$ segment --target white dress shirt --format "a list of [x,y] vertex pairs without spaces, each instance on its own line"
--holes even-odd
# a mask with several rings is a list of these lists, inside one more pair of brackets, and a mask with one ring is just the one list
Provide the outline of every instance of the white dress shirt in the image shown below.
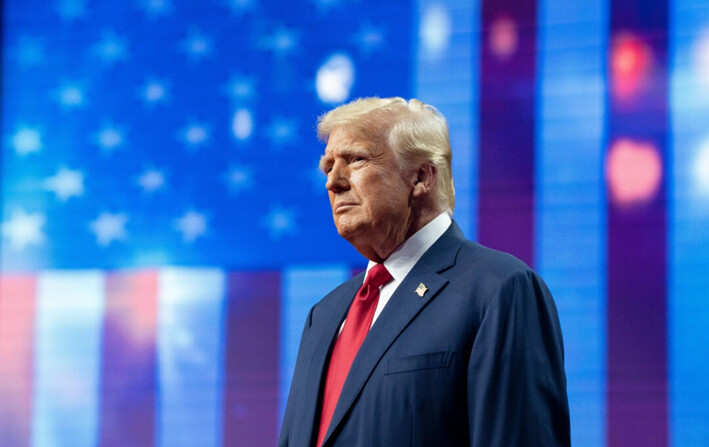
[[[450,216],[445,212],[443,212],[409,238],[401,245],[384,261],[384,265],[392,276],[392,280],[380,287],[380,295],[373,319],[372,324],[374,323],[384,308],[395,291],[410,271],[423,255],[443,234],[448,229],[452,222]],[[371,260],[367,267],[367,274],[376,263]]]

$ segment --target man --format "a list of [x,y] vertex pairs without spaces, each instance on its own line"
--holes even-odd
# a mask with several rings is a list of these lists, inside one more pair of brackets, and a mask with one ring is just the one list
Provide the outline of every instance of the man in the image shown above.
[[305,324],[279,442],[280,447],[341,446],[353,447],[442,446],[508,447],[515,446],[570,446],[568,408],[560,326],[552,297],[541,279],[519,259],[466,240],[451,218],[454,202],[450,146],[446,121],[435,109],[416,100],[367,98],[336,108],[319,119],[318,134],[327,144],[321,162],[337,232],[370,261],[366,272],[339,286],[311,309]]

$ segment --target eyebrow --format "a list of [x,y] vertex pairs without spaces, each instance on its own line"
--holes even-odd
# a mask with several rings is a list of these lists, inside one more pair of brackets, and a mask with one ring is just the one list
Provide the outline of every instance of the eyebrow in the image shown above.
[[[337,148],[337,155],[346,157],[355,155],[366,148],[358,144],[354,144],[341,148]],[[325,172],[325,167],[327,163],[331,162],[336,157],[334,157],[326,153],[321,156],[318,167],[321,171]]]

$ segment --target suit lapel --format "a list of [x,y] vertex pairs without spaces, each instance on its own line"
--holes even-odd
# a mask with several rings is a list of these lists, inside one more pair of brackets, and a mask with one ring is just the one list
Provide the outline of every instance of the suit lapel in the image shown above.
[[[429,302],[436,297],[439,291],[447,284],[448,280],[438,274],[455,263],[455,258],[464,238],[454,221],[450,227],[416,264],[399,286],[370,330],[354,360],[339,398],[324,444],[344,418],[384,354],[400,334]],[[421,297],[416,291],[421,282],[429,289]]]
[[304,436],[296,445],[310,445],[315,442],[318,428],[316,424],[319,420],[318,412],[320,401],[320,387],[325,375],[330,347],[357,291],[362,284],[364,272],[345,283],[335,292],[338,298],[331,301],[319,311],[324,317],[326,323],[318,333],[313,334],[317,347],[310,361],[308,372],[306,376],[305,393],[307,397],[300,418],[302,418],[300,426],[305,431]]

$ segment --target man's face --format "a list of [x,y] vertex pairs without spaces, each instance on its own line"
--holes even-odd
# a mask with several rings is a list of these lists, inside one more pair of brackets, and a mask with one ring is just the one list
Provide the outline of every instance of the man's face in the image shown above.
[[321,160],[321,167],[327,176],[326,187],[328,191],[334,222],[340,235],[347,240],[361,253],[368,258],[377,261],[383,260],[404,241],[412,223],[411,194],[414,182],[413,173],[407,174],[401,171],[394,154],[389,148],[351,137],[344,128],[336,128],[330,134],[324,155]]

